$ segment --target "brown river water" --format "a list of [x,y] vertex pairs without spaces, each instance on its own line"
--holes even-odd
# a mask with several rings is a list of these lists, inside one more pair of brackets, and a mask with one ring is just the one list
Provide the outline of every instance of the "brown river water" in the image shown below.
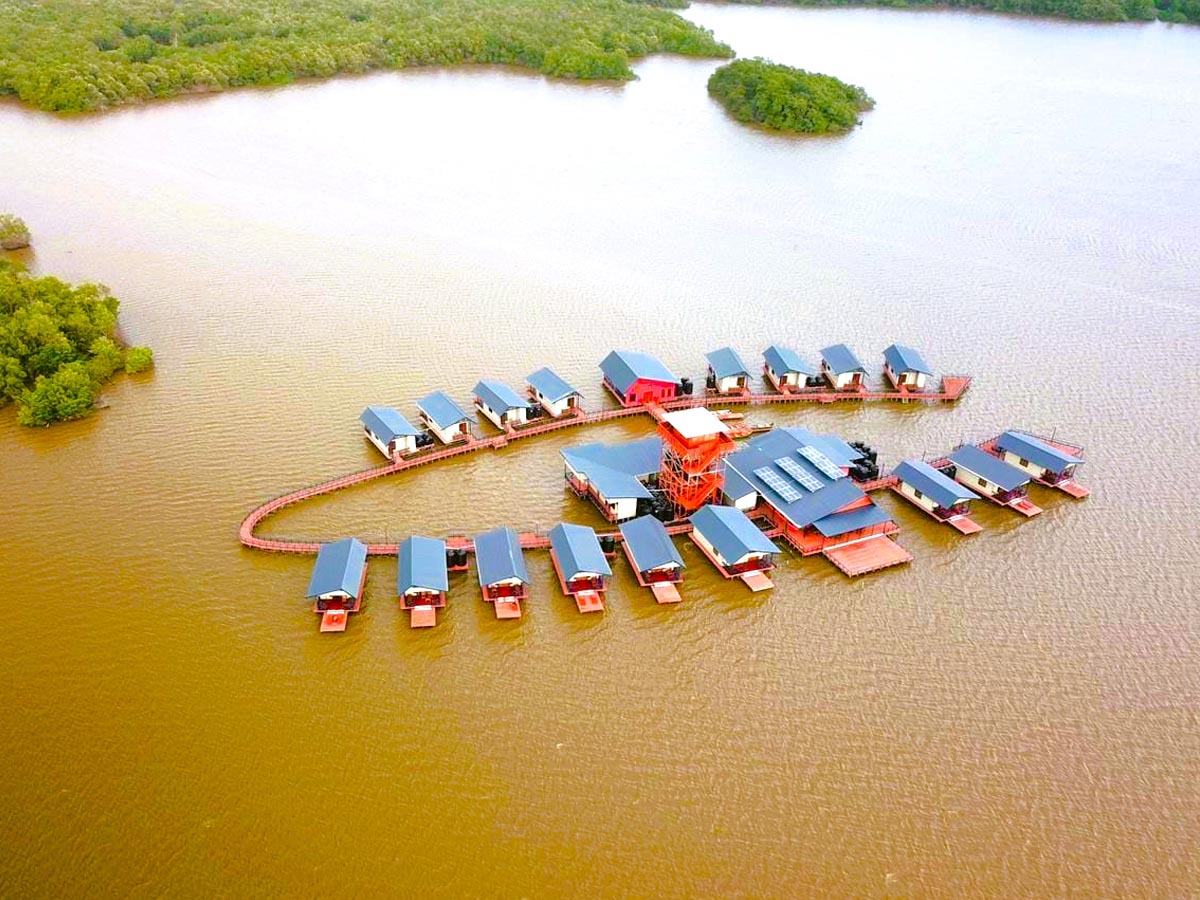
[[[0,665],[0,897],[1194,898],[1200,890],[1200,555],[1194,491],[1200,397],[1200,29],[1159,25],[1101,26],[940,12],[703,7],[687,12],[741,51],[835,74],[866,87],[879,104],[849,136],[785,138],[735,124],[704,92],[714,61],[650,58],[626,86],[566,84],[505,70],[414,71],[192,98],[70,120],[0,105],[0,206],[21,213],[34,232],[33,270],[112,286],[129,339],[155,347],[157,372],[113,385],[108,408],[86,421],[28,431],[0,411],[4,644]],[[873,442],[887,463],[1018,425],[1085,445],[1087,502],[1033,490],[1046,513],[1033,521],[978,503],[983,534],[965,540],[888,495],[913,564],[851,583],[823,560],[786,557],[767,597],[721,581],[689,542],[684,604],[658,608],[621,562],[606,614],[584,618],[559,593],[546,554],[530,554],[534,594],[520,623],[495,621],[470,574],[453,578],[449,606],[435,630],[412,632],[394,600],[395,561],[372,560],[365,607],[342,636],[320,635],[304,594],[312,560],[248,552],[235,539],[242,515],[271,495],[377,462],[356,421],[366,403],[412,404],[435,387],[464,398],[481,375],[517,382],[548,362],[603,406],[595,363],[614,345],[655,351],[680,373],[702,374],[704,351],[729,342],[751,359],[774,340],[808,353],[843,339],[872,363],[893,339],[921,346],[937,370],[977,376],[957,407],[758,408],[750,419],[799,424]],[[563,488],[558,450],[580,441],[643,436],[648,419],[545,438],[386,479],[289,510],[265,523],[266,534],[375,538],[600,520]]]

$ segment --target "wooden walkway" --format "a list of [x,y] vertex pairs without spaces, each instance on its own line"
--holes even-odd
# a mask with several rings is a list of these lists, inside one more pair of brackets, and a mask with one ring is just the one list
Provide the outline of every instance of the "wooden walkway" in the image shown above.
[[[239,527],[239,542],[251,549],[269,552],[316,555],[322,542],[287,538],[267,538],[256,535],[257,528],[267,517],[288,506],[390,475],[486,449],[501,449],[515,441],[579,426],[599,424],[646,414],[657,420],[667,411],[701,406],[718,408],[732,405],[761,405],[778,403],[856,401],[955,402],[971,383],[971,376],[943,376],[940,391],[835,391],[822,388],[797,390],[787,393],[755,393],[686,397],[659,404],[651,403],[587,413],[579,410],[574,414],[506,429],[502,434],[424,450],[384,465],[338,477],[275,497],[251,511]],[[521,532],[521,546],[527,549],[541,549],[550,546],[546,535],[530,532]],[[367,543],[370,555],[396,555],[399,543]],[[467,538],[448,538],[448,547],[473,551],[473,543]],[[667,529],[675,534],[686,533],[692,529],[685,523]],[[886,486],[884,477],[863,487],[869,490]],[[603,535],[620,539],[619,531]]]

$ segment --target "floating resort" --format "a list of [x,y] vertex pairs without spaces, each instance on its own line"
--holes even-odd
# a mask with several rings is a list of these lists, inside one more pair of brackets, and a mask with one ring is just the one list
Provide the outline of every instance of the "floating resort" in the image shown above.
[[[935,375],[918,350],[894,343],[884,351],[880,383],[869,386],[867,368],[845,344],[824,347],[815,367],[790,348],[774,345],[764,350],[760,384],[737,352],[728,346],[710,352],[702,391],[647,353],[614,349],[600,363],[603,387],[619,406],[588,413],[580,392],[547,367],[529,374],[523,395],[501,381],[482,379],[473,387],[473,415],[442,391],[417,400],[418,425],[393,408],[369,405],[359,417],[365,438],[388,459],[383,465],[279,496],[252,511],[241,524],[240,541],[254,550],[317,555],[308,591],[324,631],[342,631],[362,603],[369,555],[397,557],[397,595],[414,628],[433,626],[446,602],[450,572],[465,572],[473,555],[482,597],[501,619],[520,618],[530,581],[524,557],[527,550],[548,549],[563,594],[583,613],[603,611],[614,558],[623,552],[639,584],[660,604],[680,603],[686,565],[674,540],[685,535],[720,574],[758,592],[774,587],[770,574],[784,546],[804,556],[822,556],[850,578],[908,563],[913,557],[895,538],[900,528],[870,494],[887,489],[965,536],[980,532],[969,505],[980,498],[1030,518],[1041,512],[1026,492],[1032,482],[1082,500],[1089,492],[1074,479],[1082,448],[1013,429],[931,461],[905,459],[887,473],[870,446],[799,427],[753,427],[727,406],[792,402],[955,402],[972,383],[969,375]],[[272,513],[310,498],[431,463],[555,431],[645,414],[656,422],[656,435],[620,444],[586,443],[562,450],[565,486],[615,526],[604,532],[565,522],[544,533],[501,528],[474,536],[410,537],[398,543],[365,543],[353,537],[329,543],[258,537],[255,529]],[[481,437],[479,416],[500,433]]]

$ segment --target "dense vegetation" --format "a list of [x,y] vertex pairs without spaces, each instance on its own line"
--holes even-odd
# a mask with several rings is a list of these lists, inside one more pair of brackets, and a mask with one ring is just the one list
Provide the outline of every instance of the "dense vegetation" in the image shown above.
[[755,4],[763,2],[787,2],[808,6],[872,5],[904,8],[935,6],[966,7],[1002,12],[1088,20],[1115,21],[1151,20],[1157,17],[1167,21],[1200,23],[1200,0],[730,0],[736,2]]
[[843,82],[831,76],[813,73],[759,59],[744,59],[719,67],[708,80],[708,91],[738,120],[762,125],[779,130],[814,134],[846,131],[859,123],[859,113],[874,106],[874,102],[863,89]]
[[30,233],[24,222],[16,216],[8,213],[0,213],[0,249],[9,250],[18,249],[28,246],[30,239]]
[[21,425],[40,425],[90,414],[98,389],[122,368],[131,373],[144,370],[153,364],[151,351],[141,346],[124,350],[116,339],[118,301],[102,286],[90,283],[74,287],[52,277],[33,278],[18,265],[0,260],[0,405],[16,402]]
[[593,79],[632,79],[629,59],[656,52],[716,57],[733,55],[711,33],[653,4],[616,0],[104,0],[0,0],[0,91],[47,110],[80,111],[196,90],[218,90],[238,85],[282,83],[298,78],[389,67],[475,63],[511,63],[553,76]]

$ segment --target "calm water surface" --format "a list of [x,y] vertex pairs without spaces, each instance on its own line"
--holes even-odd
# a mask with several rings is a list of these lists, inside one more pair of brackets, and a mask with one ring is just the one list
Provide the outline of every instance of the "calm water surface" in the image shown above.
[[[960,14],[699,7],[688,13],[741,51],[836,74],[866,87],[879,104],[849,136],[805,141],[756,132],[730,121],[703,90],[714,63],[657,57],[638,65],[639,81],[620,86],[562,84],[503,70],[407,72],[197,98],[69,120],[0,105],[0,206],[23,214],[35,234],[34,270],[111,285],[130,339],[156,348],[157,373],[112,387],[110,408],[87,421],[31,432],[0,412],[1,582],[8,587],[0,684],[0,896],[255,897],[1192,898],[1200,888],[1200,550],[1192,495],[1200,411],[1200,172],[1200,29],[1055,23]],[[241,550],[235,532],[243,513],[274,493],[375,462],[355,419],[367,402],[401,406],[439,386],[464,399],[480,375],[512,381],[549,362],[603,405],[594,365],[613,345],[647,348],[681,372],[700,374],[703,351],[728,341],[751,357],[775,339],[806,351],[843,339],[871,360],[893,339],[921,345],[939,370],[978,376],[958,407],[759,410],[753,416],[871,440],[889,463],[1016,424],[1085,444],[1088,502],[1035,492],[1046,513],[1034,522],[981,508],[982,536],[964,541],[888,497],[914,564],[851,584],[821,560],[786,559],[768,598],[719,581],[689,544],[686,603],[657,609],[621,565],[607,614],[584,619],[557,593],[546,556],[531,556],[535,594],[521,623],[496,623],[468,575],[454,578],[449,608],[433,633],[411,633],[393,598],[395,563],[372,562],[366,607],[342,637],[321,636],[303,596],[311,562]],[[558,450],[580,440],[640,437],[640,422],[570,434],[392,479],[293,509],[266,524],[277,535],[379,537],[598,520],[562,489]]]

